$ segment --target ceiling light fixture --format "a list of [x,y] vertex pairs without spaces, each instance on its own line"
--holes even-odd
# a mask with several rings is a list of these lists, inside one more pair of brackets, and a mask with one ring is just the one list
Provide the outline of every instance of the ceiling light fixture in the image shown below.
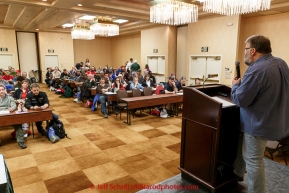
[[93,20],[97,17],[95,16],[86,15],[79,18],[81,20]]
[[115,19],[117,20],[113,20],[113,22],[121,24],[122,23],[124,23],[128,21],[129,20],[121,19]]
[[103,17],[99,17],[94,20],[94,22],[90,25],[90,29],[95,35],[106,36],[114,36],[119,35],[119,25],[112,23],[114,21],[110,18]]
[[66,23],[61,26],[64,28],[69,27],[73,27],[75,25],[71,23]]
[[156,0],[149,3],[150,7],[150,22],[165,24],[170,25],[179,25],[197,22],[198,18],[198,6],[195,5],[190,3],[185,3],[191,1],[179,0]]
[[95,35],[90,31],[89,26],[76,26],[78,25],[74,26],[71,32],[72,39],[76,39],[89,40],[95,39]]
[[82,4],[77,4],[78,6],[82,6]]
[[233,15],[246,14],[244,13],[256,12],[260,10],[265,10],[270,9],[270,6],[271,0],[203,0],[203,11],[215,13],[229,16]]

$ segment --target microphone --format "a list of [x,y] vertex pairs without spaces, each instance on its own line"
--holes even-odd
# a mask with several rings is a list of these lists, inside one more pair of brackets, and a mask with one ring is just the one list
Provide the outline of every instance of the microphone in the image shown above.
[[240,62],[238,61],[235,62],[236,68],[236,77],[237,79],[240,78]]
[[208,78],[211,78],[218,77],[218,74],[208,74]]
[[218,77],[218,74],[208,74],[208,77],[204,80],[203,85],[203,93],[204,91],[204,86],[205,82],[209,79],[207,78],[210,78]]

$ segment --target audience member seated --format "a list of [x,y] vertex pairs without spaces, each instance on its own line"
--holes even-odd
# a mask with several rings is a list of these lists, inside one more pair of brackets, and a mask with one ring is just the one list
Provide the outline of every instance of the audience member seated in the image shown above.
[[96,74],[96,70],[94,66],[91,67],[91,68],[86,71],[87,76],[88,74],[92,74],[95,75]]
[[145,68],[143,72],[144,76],[147,74],[148,74],[149,70],[150,71],[148,63],[147,65],[146,63]]
[[13,82],[14,77],[13,76],[9,74],[9,72],[4,71],[4,73],[2,77],[2,79],[3,79],[9,82]]
[[87,79],[87,77],[84,71],[82,71],[81,74],[82,75],[78,78],[77,79],[75,83],[75,84],[77,87],[77,91],[80,93],[76,99],[74,99],[74,102],[81,103],[82,103],[81,94],[81,88],[83,84]]
[[30,91],[29,86],[29,82],[27,80],[23,80],[21,84],[21,87],[15,91],[14,96],[13,96],[16,100],[19,99],[24,99],[25,101],[27,93]]
[[50,88],[51,84],[50,86],[52,79],[52,71],[51,67],[48,67],[47,69],[45,83],[46,81],[46,83]]
[[110,80],[109,81],[109,77],[108,72],[105,72],[104,76],[105,84],[108,84],[111,89],[111,84],[112,84]]
[[70,73],[66,70],[68,69],[63,69],[63,71],[60,76],[60,79],[66,79],[70,78]]
[[72,75],[71,79],[75,81],[81,76],[81,71],[78,71],[78,69],[75,73],[74,78]]
[[115,79],[113,79],[112,74],[112,72],[108,72],[108,78],[111,83],[113,83]]
[[92,98],[91,91],[90,89],[97,86],[95,80],[94,75],[92,74],[88,74],[87,77],[87,79],[83,82],[81,94],[81,100],[83,103],[83,98],[86,97],[87,99],[91,99]]
[[148,74],[150,75],[150,79],[151,79],[155,87],[156,85],[156,79],[153,75],[151,71],[149,71]]
[[165,85],[164,87],[165,93],[166,94],[172,93],[171,94],[177,93],[178,89],[176,86],[175,79],[173,76],[170,76],[168,81]]
[[201,85],[200,80],[201,79],[197,78],[195,80],[195,85]]
[[141,70],[140,68],[137,72],[138,78],[140,83],[143,83],[144,82],[144,78],[141,74]]
[[24,77],[20,76],[18,76],[16,80],[16,84],[14,84],[14,86],[12,90],[13,91],[14,91],[22,87],[22,81],[24,81]]
[[0,84],[7,85],[5,84],[9,84],[9,82],[8,81],[3,79],[3,74],[4,73],[0,72]]
[[124,85],[120,82],[120,77],[122,76],[118,76],[115,80],[115,81],[112,85],[112,87],[115,94],[118,90],[125,90],[125,89]]
[[30,79],[29,80],[27,72],[22,72],[21,74],[24,78],[25,81],[26,79],[29,83],[30,86],[32,83]]
[[148,74],[146,74],[145,77],[145,79],[142,84],[143,87],[154,87],[153,81],[150,79],[150,75]]
[[76,67],[72,67],[72,68],[69,72],[71,76],[75,75],[76,71],[77,71]]
[[183,92],[183,88],[181,87],[185,86],[186,82],[186,78],[184,76],[180,78],[180,81],[176,81],[176,86],[178,90],[178,92]]
[[[108,118],[107,110],[106,106],[107,100],[107,95],[106,97],[105,92],[108,92],[110,89],[109,85],[105,83],[104,77],[100,79],[100,83],[97,87],[97,92],[99,95],[99,101],[101,104],[101,111],[104,116],[104,118]],[[113,108],[116,115],[118,114],[118,110],[116,101],[113,101]]]
[[[6,89],[5,85],[1,84],[0,85],[0,111],[8,111],[12,112],[16,110],[16,105],[14,99],[6,94]],[[21,149],[25,149],[27,147],[24,142],[24,133],[22,129],[22,124],[18,124],[16,125],[11,125],[14,127],[16,134],[16,139],[18,144]]]
[[144,87],[138,82],[138,78],[136,76],[135,78],[134,76],[133,81],[130,85],[130,89],[133,90],[134,89],[138,89],[142,90]]
[[[8,66],[8,73],[10,74],[12,71],[12,66]],[[3,72],[4,72],[4,71],[3,70]]]
[[[13,96],[15,100],[25,101],[26,97],[30,90],[29,87],[29,82],[27,80],[23,80],[21,84],[21,87],[15,91],[14,95]],[[29,126],[28,125],[30,124],[28,123],[24,123],[21,125],[27,125],[28,127],[23,127],[21,128],[26,128],[25,130],[23,129],[24,135],[24,137],[27,137],[28,135]],[[24,104],[26,102],[23,102],[23,106]],[[21,77],[20,75],[18,78]]]
[[16,70],[15,72],[15,68],[11,68],[11,71],[9,71],[9,74],[14,77],[17,75]]
[[17,77],[21,76],[21,74],[20,70],[17,70],[16,73],[16,77],[15,75],[13,79],[14,85],[16,81],[17,83]]
[[175,82],[179,80],[177,79],[175,73],[173,72],[172,71],[171,76],[174,77]]
[[60,84],[60,79],[61,73],[58,68],[59,67],[55,67],[54,71],[52,73],[52,78],[50,90],[55,90],[55,86],[56,88],[57,86],[55,83],[57,82],[59,86]]
[[[178,92],[178,88],[176,87],[175,78],[174,76],[170,76],[168,81],[165,85],[164,87],[165,93],[166,94],[173,94]],[[167,111],[170,116],[174,116],[173,113],[172,109],[172,105],[170,104],[168,104],[166,108],[167,108]]]
[[[49,106],[49,101],[46,93],[41,91],[40,92],[40,87],[37,83],[33,83],[32,85],[31,83],[31,92],[28,93],[26,97],[25,103],[25,107],[28,109],[33,110],[44,110],[48,108]],[[44,136],[47,136],[47,131],[43,129],[42,125],[42,121],[38,121],[40,122],[36,122],[36,125],[38,132]],[[58,121],[58,117],[56,114],[52,113],[52,117],[54,122],[56,122]],[[27,121],[29,121],[28,119]]]
[[116,70],[117,69],[113,68],[112,73],[112,78],[114,82],[117,76],[116,71]]

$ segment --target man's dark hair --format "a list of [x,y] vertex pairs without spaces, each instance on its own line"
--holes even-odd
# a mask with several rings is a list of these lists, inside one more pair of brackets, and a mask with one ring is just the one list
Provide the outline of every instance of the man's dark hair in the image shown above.
[[17,81],[23,81],[25,78],[22,76],[18,76],[16,80]]
[[254,35],[250,37],[244,42],[250,44],[250,45],[251,48],[255,48],[256,50],[256,52],[264,54],[270,53],[272,52],[271,45],[269,38],[265,37],[261,35]]

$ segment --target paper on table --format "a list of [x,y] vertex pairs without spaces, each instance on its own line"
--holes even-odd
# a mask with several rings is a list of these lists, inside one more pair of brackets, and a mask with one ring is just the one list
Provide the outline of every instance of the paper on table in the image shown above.
[[175,94],[182,95],[183,95],[183,93],[179,92],[181,93],[177,93]]
[[105,92],[105,94],[115,94],[117,93],[111,92]]
[[10,114],[10,111],[8,110],[2,110],[4,111],[0,111],[0,114]]
[[235,106],[235,104],[229,102],[217,97],[210,97],[213,99],[223,104],[221,105],[224,107]]

